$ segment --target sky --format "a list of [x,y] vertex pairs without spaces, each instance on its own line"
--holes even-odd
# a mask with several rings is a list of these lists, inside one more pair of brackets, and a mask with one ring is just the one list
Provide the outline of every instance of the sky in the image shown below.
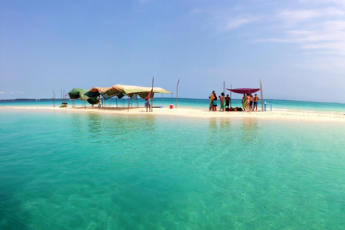
[[291,0],[287,1],[263,0],[170,0],[125,0],[119,1],[85,0],[81,1],[41,0],[0,0],[0,99],[23,98],[51,98],[54,90],[59,98],[61,89],[67,92],[74,88],[82,88],[89,89],[95,86],[106,87],[119,84],[150,86],[153,76],[155,80],[155,86],[167,89],[175,94],[177,82],[180,78],[179,97],[190,98],[207,98],[213,89],[218,93],[223,92],[223,81],[230,88],[259,87],[262,80],[264,98],[306,101],[333,102],[345,103],[345,0]]

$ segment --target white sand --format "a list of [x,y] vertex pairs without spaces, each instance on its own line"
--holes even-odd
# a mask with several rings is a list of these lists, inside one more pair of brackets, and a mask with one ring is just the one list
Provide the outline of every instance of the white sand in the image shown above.
[[262,111],[254,112],[211,112],[207,110],[203,110],[190,108],[181,108],[175,109],[161,108],[157,108],[153,109],[153,112],[146,112],[146,108],[130,108],[129,111],[125,108],[94,108],[90,107],[84,108],[75,108],[69,107],[65,108],[51,107],[35,107],[13,106],[5,106],[0,108],[1,111],[2,109],[9,110],[29,110],[52,111],[52,110],[64,112],[80,112],[108,114],[136,115],[149,115],[147,116],[155,115],[178,116],[201,118],[212,118],[216,117],[227,118],[247,118],[274,119],[289,119],[298,120],[321,121],[330,121],[345,122],[345,115],[341,113],[330,113],[304,112],[280,111],[266,112],[260,112]]

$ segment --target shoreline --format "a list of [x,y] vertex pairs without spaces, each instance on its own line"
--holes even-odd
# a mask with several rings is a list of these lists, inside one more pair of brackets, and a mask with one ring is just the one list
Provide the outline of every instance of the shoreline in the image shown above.
[[167,108],[154,108],[152,112],[146,112],[146,108],[129,108],[129,112],[127,108],[95,108],[89,107],[85,108],[79,107],[75,108],[71,107],[63,108],[55,107],[37,107],[29,106],[25,107],[21,106],[2,106],[0,110],[26,110],[35,111],[39,110],[64,112],[65,111],[70,112],[93,113],[105,114],[124,115],[145,115],[149,116],[154,115],[175,116],[195,118],[248,118],[269,119],[290,120],[313,121],[326,121],[345,122],[345,114],[337,113],[298,112],[292,111],[272,111],[263,112],[259,111],[255,112],[213,112],[205,110],[190,108],[169,109]]

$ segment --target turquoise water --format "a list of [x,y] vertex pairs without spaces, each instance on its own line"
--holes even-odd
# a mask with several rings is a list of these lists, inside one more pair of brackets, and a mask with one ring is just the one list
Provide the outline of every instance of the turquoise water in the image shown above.
[[206,119],[160,116],[124,116],[60,111],[34,112],[15,110],[0,110],[0,229],[218,229],[345,229],[345,152],[344,148],[345,124],[254,119],[250,118],[242,119],[217,118]]
[[[308,102],[300,101],[278,100],[266,99],[264,101],[273,105],[273,110],[303,111],[316,112],[324,112],[341,113],[345,113],[345,104],[337,103]],[[193,99],[179,98],[177,104],[178,108],[190,108],[203,109],[208,110],[209,104],[209,100],[205,99]],[[0,101],[0,106],[33,106],[37,107],[48,106],[53,107],[53,101],[49,100],[47,101]],[[162,98],[157,98],[153,100],[153,106],[162,106],[168,108],[171,103],[176,108],[176,98],[171,98],[169,96]],[[128,102],[127,98],[121,99],[115,99],[113,98],[106,101],[105,106],[110,107],[128,107]],[[144,100],[140,99],[138,101],[134,100],[130,100],[130,106],[133,107],[139,106],[144,107]],[[232,101],[232,107],[241,107],[241,101],[236,99]],[[82,106],[82,102],[79,100],[75,100],[75,106]],[[61,105],[61,100],[56,100],[56,106]],[[70,106],[72,105],[72,101],[68,100],[67,101]],[[90,107],[91,106],[86,102],[86,106]]]

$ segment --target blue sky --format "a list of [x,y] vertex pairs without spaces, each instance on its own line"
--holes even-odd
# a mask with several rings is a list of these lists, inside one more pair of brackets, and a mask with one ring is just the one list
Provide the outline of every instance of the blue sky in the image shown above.
[[221,91],[225,80],[227,87],[258,87],[261,78],[264,89],[265,98],[316,101],[345,102],[345,0],[300,0],[278,1],[254,0],[229,1],[183,0],[166,1],[160,0],[140,0],[106,1],[97,0],[71,1],[26,1],[0,0],[0,99],[11,98],[42,98],[51,97],[53,89],[59,93],[61,88],[68,91],[75,87],[88,89],[97,86],[107,87],[116,84],[124,84],[150,86],[152,77],[155,77],[155,85],[175,92],[177,80],[181,78],[179,96],[193,98],[207,98],[212,90]]

